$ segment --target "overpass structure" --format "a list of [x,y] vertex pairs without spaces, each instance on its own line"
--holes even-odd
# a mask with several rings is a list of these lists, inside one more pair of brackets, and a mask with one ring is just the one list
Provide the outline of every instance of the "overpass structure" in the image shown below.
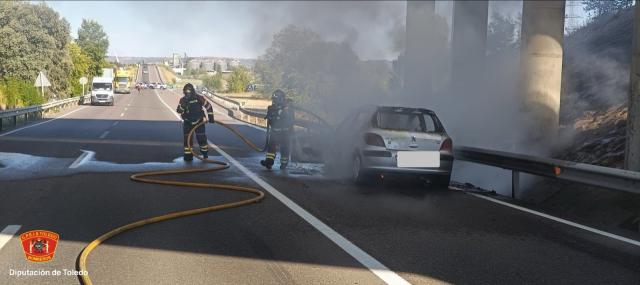
[[[450,55],[445,48],[438,49],[438,44],[446,41],[438,30],[449,29],[438,20],[435,9],[435,1],[407,1],[406,37],[405,66],[403,72],[405,92],[437,92],[438,88],[424,78],[433,78],[444,69],[450,68],[451,74],[451,96],[460,96],[458,87],[465,84],[482,84],[477,80],[483,72],[486,49],[487,24],[489,1],[456,1],[453,5],[453,17]],[[520,106],[511,106],[526,112],[535,125],[531,127],[530,139],[552,148],[557,137],[559,124],[561,95],[565,6],[565,0],[553,1],[523,1],[522,12],[519,93],[511,94],[519,98]],[[628,128],[627,132],[626,169],[640,171],[640,88],[638,90],[640,62],[637,58],[639,53],[637,40],[640,35],[638,27],[640,16],[636,5],[633,41],[633,53],[629,55],[632,65],[630,76]],[[451,58],[450,62],[443,64],[441,58]]]

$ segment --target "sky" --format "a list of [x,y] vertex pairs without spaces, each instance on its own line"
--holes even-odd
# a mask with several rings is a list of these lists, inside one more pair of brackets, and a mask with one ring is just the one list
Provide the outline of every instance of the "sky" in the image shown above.
[[[312,1],[290,2],[264,1],[249,2],[233,1],[206,1],[202,2],[184,1],[44,1],[58,12],[70,23],[73,37],[77,37],[77,30],[84,18],[96,20],[103,26],[110,39],[109,55],[167,57],[175,52],[192,56],[204,56],[254,58],[262,54],[269,45],[273,34],[289,24],[304,26],[318,32],[327,40],[347,42],[362,59],[393,59],[400,53],[398,42],[401,38],[406,10],[406,1],[353,1]],[[490,10],[516,17],[521,10],[521,1],[490,1]],[[440,14],[450,15],[451,1],[438,1],[436,8]],[[583,15],[581,7],[572,7],[573,14]]]

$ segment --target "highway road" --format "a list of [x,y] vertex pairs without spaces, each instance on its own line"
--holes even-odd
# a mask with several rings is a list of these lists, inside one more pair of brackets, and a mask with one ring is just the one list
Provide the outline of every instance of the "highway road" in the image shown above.
[[[207,125],[207,136],[219,148],[211,156],[221,160],[233,159],[233,166],[226,171],[175,178],[182,180],[239,184],[268,189],[267,197],[258,204],[154,224],[119,235],[103,244],[89,256],[88,269],[94,284],[401,284],[405,282],[413,284],[640,284],[640,246],[613,239],[508,207],[454,189],[428,189],[419,185],[399,182],[377,186],[355,186],[348,182],[324,177],[318,165],[296,164],[287,171],[262,169],[258,162],[264,154],[254,152],[219,125]],[[11,270],[75,269],[77,255],[91,240],[116,227],[137,220],[169,212],[211,205],[248,197],[240,193],[134,183],[128,179],[132,173],[145,170],[203,166],[199,161],[187,166],[181,160],[181,125],[173,112],[181,94],[171,90],[144,90],[117,96],[115,106],[81,106],[61,112],[55,119],[32,124],[17,131],[0,133],[0,230],[5,229],[0,238],[0,284],[79,284],[76,276],[40,276],[18,277],[10,274]],[[53,261],[46,263],[27,262],[20,246],[19,233],[33,229],[45,229],[60,233],[61,241]],[[230,119],[218,108],[215,118],[232,125],[256,142],[264,141],[264,131]],[[159,81],[155,68],[149,68],[150,82]],[[10,225],[21,225],[16,234],[5,230]]]

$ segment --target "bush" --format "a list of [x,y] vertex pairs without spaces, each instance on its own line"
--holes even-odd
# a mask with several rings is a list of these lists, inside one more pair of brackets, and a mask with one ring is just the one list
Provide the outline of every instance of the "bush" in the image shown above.
[[241,67],[234,70],[228,83],[229,85],[229,91],[233,93],[244,92],[247,85],[251,82],[251,78],[249,72],[244,68]]
[[215,74],[217,75],[210,76],[206,76],[203,80],[203,85],[209,89],[210,90],[219,91],[221,90],[223,86],[222,81],[222,74],[220,73]]
[[3,96],[3,100],[6,105],[7,109],[43,104],[44,100],[35,87],[29,82],[14,78],[6,78],[0,82],[0,92]]

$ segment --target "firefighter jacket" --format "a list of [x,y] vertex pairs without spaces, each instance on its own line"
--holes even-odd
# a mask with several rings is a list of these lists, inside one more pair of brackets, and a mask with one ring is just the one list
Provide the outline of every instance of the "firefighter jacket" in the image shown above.
[[265,118],[267,119],[272,131],[287,131],[292,130],[294,118],[293,110],[287,105],[270,105],[267,110],[267,114]]
[[200,95],[193,95],[189,96],[185,96],[181,98],[178,106],[176,111],[180,114],[183,120],[193,123],[199,122],[205,115],[203,107],[206,109],[208,118],[212,123],[213,119],[213,108],[209,102]]

